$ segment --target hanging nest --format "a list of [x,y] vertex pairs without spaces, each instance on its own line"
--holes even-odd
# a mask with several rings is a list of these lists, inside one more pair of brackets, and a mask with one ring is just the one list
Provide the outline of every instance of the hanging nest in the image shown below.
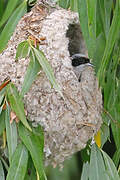
[[54,166],[62,164],[64,160],[72,155],[72,154],[85,148],[87,141],[97,132],[101,125],[102,121],[101,115],[102,105],[102,97],[101,92],[98,86],[98,82],[95,76],[94,69],[89,66],[85,68],[81,76],[81,80],[79,83],[72,66],[70,56],[76,53],[82,53],[87,54],[81,32],[80,28],[79,19],[77,13],[72,12],[69,10],[62,9],[58,7],[48,6],[48,4],[39,1],[33,9],[22,18],[17,26],[15,31],[8,44],[7,48],[0,56],[0,83],[8,76],[9,76],[18,89],[21,90],[27,67],[29,63],[29,59],[21,59],[17,62],[15,62],[16,49],[19,43],[27,39],[31,35],[41,40],[39,48],[43,51],[53,69],[55,77],[59,85],[64,96],[64,100],[56,90],[52,88],[50,83],[45,74],[42,70],[38,73],[37,77],[29,91],[24,97],[24,101],[25,107],[28,113],[28,117],[32,122],[33,126],[39,124],[44,128],[45,144],[44,150],[45,154],[45,165],[51,164]]

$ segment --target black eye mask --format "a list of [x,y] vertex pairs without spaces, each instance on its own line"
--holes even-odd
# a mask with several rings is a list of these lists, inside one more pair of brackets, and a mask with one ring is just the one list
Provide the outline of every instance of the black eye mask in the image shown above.
[[80,56],[82,57],[78,56],[74,56],[73,54],[72,59],[72,66],[76,67],[77,66],[88,63],[90,63],[90,60],[88,58],[84,57]]

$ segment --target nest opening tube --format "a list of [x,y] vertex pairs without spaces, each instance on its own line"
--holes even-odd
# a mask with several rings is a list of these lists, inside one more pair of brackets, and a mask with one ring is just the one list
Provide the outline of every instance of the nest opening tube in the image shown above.
[[78,53],[87,54],[86,51],[85,43],[83,38],[81,30],[80,25],[79,23],[71,23],[73,24],[69,24],[68,29],[66,33],[66,37],[69,38],[68,50],[70,55],[71,56]]

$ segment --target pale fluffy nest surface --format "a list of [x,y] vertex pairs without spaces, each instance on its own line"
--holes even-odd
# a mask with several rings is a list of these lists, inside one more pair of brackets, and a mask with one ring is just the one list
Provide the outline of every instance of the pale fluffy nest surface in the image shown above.
[[[40,49],[43,51],[52,67],[57,81],[60,86],[65,99],[63,100],[61,96],[51,86],[44,72],[41,70],[38,75],[31,88],[24,98],[25,107],[28,113],[28,118],[32,121],[34,126],[40,124],[44,127],[45,143],[44,151],[45,153],[45,165],[51,164],[54,166],[62,164],[64,160],[74,153],[84,148],[87,142],[96,132],[99,129],[102,122],[101,116],[102,100],[101,92],[98,87],[98,84],[93,68],[89,66],[83,72],[79,83],[71,65],[70,52],[68,51],[69,39],[66,35],[70,24],[79,26],[78,14],[59,8],[47,8],[40,3],[38,3],[32,10],[32,11],[24,16],[20,21],[12,37],[8,44],[7,48],[0,56],[0,82],[2,82],[5,77],[10,76],[12,82],[16,84],[17,88],[20,90],[29,61],[29,59],[21,59],[17,62],[15,62],[15,57],[17,45],[22,41],[27,39],[29,35],[37,36],[37,38],[45,37],[44,42],[40,45]],[[80,44],[84,44],[82,39]]]

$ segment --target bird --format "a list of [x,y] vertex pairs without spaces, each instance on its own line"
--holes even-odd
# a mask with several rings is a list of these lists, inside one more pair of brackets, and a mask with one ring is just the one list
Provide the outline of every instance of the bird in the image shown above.
[[73,67],[74,73],[75,73],[77,77],[79,82],[81,81],[81,77],[82,73],[87,66],[89,66],[93,67],[93,64],[90,63],[90,59],[83,54],[77,53],[78,54],[73,54],[71,57],[71,63]]

